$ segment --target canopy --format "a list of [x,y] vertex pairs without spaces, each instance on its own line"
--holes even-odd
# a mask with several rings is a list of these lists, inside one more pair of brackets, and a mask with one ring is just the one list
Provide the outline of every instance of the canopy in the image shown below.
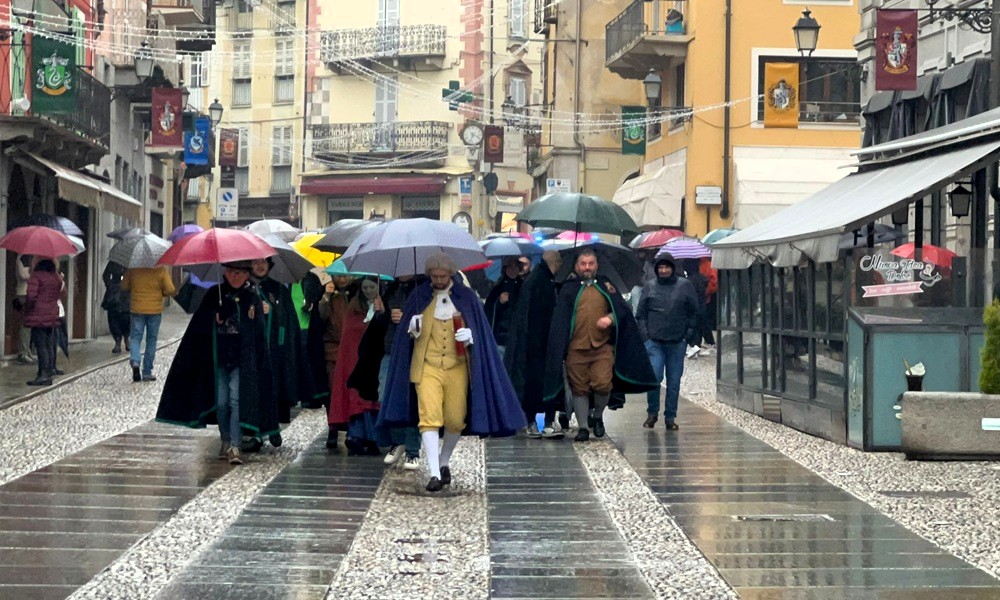
[[740,269],[748,267],[757,259],[766,260],[779,267],[795,266],[806,257],[816,262],[830,262],[837,259],[840,235],[886,215],[897,209],[938,190],[958,178],[981,168],[1000,154],[1000,141],[994,141],[956,148],[950,151],[927,155],[904,162],[882,166],[849,175],[775,215],[738,232],[712,245],[714,267],[720,269]]
[[15,160],[30,167],[31,160],[51,171],[57,179],[59,196],[74,203],[96,209],[108,211],[133,221],[141,221],[143,206],[140,202],[109,184],[29,152],[24,152],[17,155]]
[[624,208],[640,227],[651,226],[671,226],[680,227],[682,223],[682,209],[685,190],[685,168],[683,162],[676,165],[666,165],[625,182],[614,194],[613,202]]
[[763,220],[821,190],[828,185],[848,175],[851,171],[841,168],[852,163],[846,150],[839,152],[825,152],[826,156],[802,158],[798,156],[806,155],[806,150],[796,149],[797,156],[742,156],[738,152],[734,158],[735,197],[733,227],[743,229]]

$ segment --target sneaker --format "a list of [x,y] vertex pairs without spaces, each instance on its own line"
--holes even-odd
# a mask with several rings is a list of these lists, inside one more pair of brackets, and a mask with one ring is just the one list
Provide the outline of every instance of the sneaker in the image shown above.
[[407,456],[403,462],[402,467],[404,470],[411,471],[420,470],[419,457],[409,457]]
[[554,440],[563,439],[565,435],[563,431],[556,431],[553,427],[549,426],[550,427],[545,427],[541,433],[541,437],[545,439],[550,439]]
[[227,456],[230,465],[242,465],[243,462],[240,455],[240,449],[234,446],[230,446],[227,452]]
[[589,430],[585,428],[580,428],[574,438],[574,441],[579,442],[584,442],[589,440],[590,436]]
[[277,448],[281,446],[283,442],[282,438],[280,433],[276,433],[269,436],[269,441],[273,447]]
[[218,456],[219,460],[224,460],[228,458],[228,452],[231,446],[228,442],[222,442],[220,446],[220,450]]
[[131,367],[132,371],[132,378],[133,382],[140,382],[142,379],[139,366],[134,365]]
[[686,358],[691,359],[696,359],[700,350],[700,346],[689,346],[685,354]]
[[654,427],[658,420],[657,414],[648,414],[648,415],[642,426],[644,428],[650,429],[654,428]]
[[384,458],[383,462],[387,465],[393,465],[400,461],[404,454],[405,450],[404,446],[400,445],[392,445],[389,451]]
[[150,374],[146,375],[141,375],[141,380],[145,382],[153,382],[157,380],[157,379],[154,375]]
[[527,427],[526,433],[527,437],[533,439],[537,439],[542,437],[541,433],[538,430],[536,424],[533,423]]
[[25,365],[30,365],[37,364],[36,360],[32,358],[27,356],[22,355],[17,357],[16,361],[20,364]]
[[679,426],[672,420],[667,420],[665,424],[666,429],[669,430],[679,430]]
[[716,351],[715,346],[710,345],[704,348],[700,351],[699,356],[716,356]]

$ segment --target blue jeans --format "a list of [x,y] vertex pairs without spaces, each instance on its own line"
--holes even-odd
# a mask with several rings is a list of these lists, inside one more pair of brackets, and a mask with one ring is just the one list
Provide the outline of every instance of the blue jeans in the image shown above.
[[144,333],[146,340],[146,347],[142,359],[142,375],[151,376],[156,352],[158,334],[163,314],[155,314],[151,315],[131,313],[130,350],[131,364],[137,367],[140,363],[140,349]]
[[[681,379],[683,372],[687,344],[684,340],[670,343],[647,340],[645,346],[658,383],[662,380],[665,374],[667,384],[665,401],[664,416],[667,421],[673,421],[676,417]],[[659,412],[660,402],[660,388],[647,392],[647,413],[654,416]]]
[[223,442],[239,447],[242,435],[239,419],[239,398],[240,382],[239,367],[230,370],[216,369],[216,410],[220,436]]

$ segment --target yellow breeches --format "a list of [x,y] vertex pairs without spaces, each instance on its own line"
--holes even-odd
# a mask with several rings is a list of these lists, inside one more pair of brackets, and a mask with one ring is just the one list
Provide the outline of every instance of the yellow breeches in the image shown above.
[[464,430],[467,410],[468,372],[467,363],[463,361],[454,367],[447,369],[441,369],[428,364],[423,365],[422,377],[416,385],[419,413],[419,428],[421,432],[437,430],[443,426],[449,433],[460,433]]

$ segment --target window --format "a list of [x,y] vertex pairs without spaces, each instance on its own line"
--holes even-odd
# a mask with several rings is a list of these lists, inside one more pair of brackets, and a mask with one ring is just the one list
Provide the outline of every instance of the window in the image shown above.
[[231,17],[233,20],[232,28],[237,31],[250,31],[253,27],[253,12],[249,0],[236,0],[236,10],[231,10]]
[[[649,121],[647,136],[650,139],[656,138],[662,136],[662,121],[659,120]],[[650,102],[649,103],[649,110],[646,114],[651,117],[660,114],[659,108],[662,106],[662,93],[661,96]]]
[[272,133],[272,169],[271,192],[289,192],[292,187],[291,175],[292,167],[292,138],[293,126],[274,126]]
[[[800,122],[809,123],[860,123],[860,87],[859,66],[854,58],[845,58],[779,56],[759,57],[758,82],[758,93],[763,94],[764,87],[765,65],[769,63],[799,63],[799,88]],[[764,107],[763,100],[758,100],[757,119],[762,122]]]
[[274,86],[274,103],[288,103],[294,100],[294,65],[295,50],[294,39],[276,39],[276,55]]
[[277,4],[274,16],[275,24],[275,28],[280,30],[294,28],[296,20],[295,13],[296,8],[294,0],[279,0]]
[[250,106],[252,98],[251,79],[253,57],[250,40],[234,43],[233,74],[233,97],[232,102],[233,106]]
[[527,82],[525,78],[521,77],[512,77],[509,82],[508,91],[508,95],[511,99],[514,105],[518,107],[523,107],[527,105]]
[[200,186],[201,178],[188,179],[187,198],[193,200],[200,200]]
[[[684,63],[675,67],[673,80],[672,93],[672,104],[674,108],[680,108],[685,106],[685,79],[686,75]],[[685,118],[675,117],[670,120],[670,128],[672,129],[681,126],[684,122]]]
[[377,81],[376,90],[375,109],[374,114],[376,125],[373,131],[371,146],[371,151],[392,151],[395,147],[395,129],[393,125],[396,121],[397,105],[397,81],[393,78],[381,78]]
[[511,38],[520,39],[524,39],[526,27],[525,18],[525,0],[510,0],[509,9],[509,33]]
[[246,195],[249,191],[249,166],[250,162],[249,149],[249,130],[246,128],[239,128],[239,140],[237,162],[237,166],[235,172],[235,186],[241,195]]
[[[209,73],[208,62],[204,53],[194,53],[189,56],[188,88],[201,88],[209,86]],[[200,106],[199,105],[192,103],[196,106]]]

